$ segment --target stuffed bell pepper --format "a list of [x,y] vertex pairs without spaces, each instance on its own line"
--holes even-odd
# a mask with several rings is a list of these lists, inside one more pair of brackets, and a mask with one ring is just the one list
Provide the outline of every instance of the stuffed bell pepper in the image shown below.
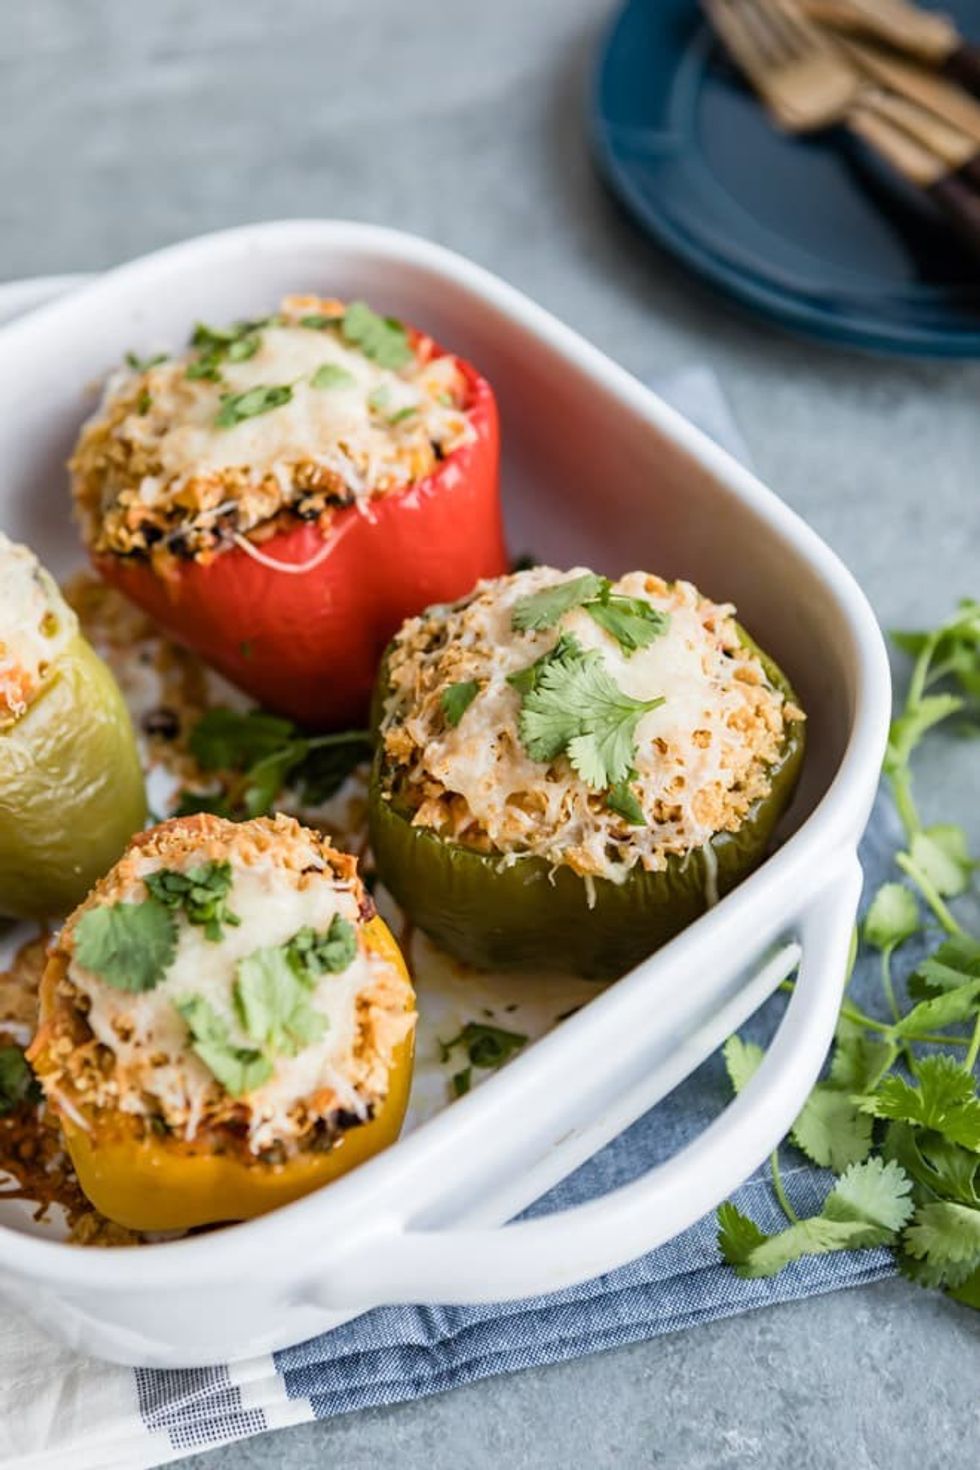
[[163,1231],[252,1217],[321,1186],[388,1145],[398,1134],[407,1105],[415,1015],[413,990],[401,954],[361,883],[354,858],[337,852],[321,837],[283,815],[238,824],[204,815],[169,821],[141,834],[66,923],[50,954],[41,985],[41,1024],[28,1056],[59,1120],[81,1187],[104,1216],[134,1230]]
[[264,707],[310,726],[341,726],[363,718],[381,651],[401,621],[433,601],[459,596],[480,579],[506,570],[498,491],[498,421],[491,387],[469,364],[361,303],[290,296],[275,316],[225,327],[197,326],[189,350],[177,356],[130,362],[108,382],[101,407],[84,428],[71,463],[74,497],[88,547],[99,573]]
[[114,678],[79,632],[77,618],[32,552],[0,535],[0,916],[41,918],[59,914],[77,903],[100,874],[118,857],[131,836],[146,820],[144,783],[129,716]]
[[379,876],[414,921],[449,952],[480,967],[539,965],[597,977],[618,975],[680,931],[761,861],[777,819],[790,799],[803,753],[803,716],[783,675],[738,626],[731,606],[712,603],[691,585],[633,572],[614,582],[580,568],[566,573],[540,567],[480,584],[470,596],[409,620],[393,640],[382,666],[375,704],[378,740],[372,778],[371,835]]

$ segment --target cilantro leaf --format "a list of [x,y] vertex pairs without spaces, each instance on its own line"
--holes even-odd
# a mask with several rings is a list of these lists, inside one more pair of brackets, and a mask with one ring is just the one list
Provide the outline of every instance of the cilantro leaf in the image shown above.
[[359,347],[362,352],[380,366],[394,370],[404,367],[413,359],[413,353],[405,328],[395,318],[378,316],[364,301],[355,301],[348,306],[341,321],[341,332],[346,341]]
[[975,1014],[980,1004],[980,977],[948,990],[921,1002],[903,1016],[894,1026],[894,1034],[900,1037],[914,1037],[918,1034],[967,1020]]
[[934,1278],[929,1284],[961,1284],[980,1264],[980,1211],[961,1204],[942,1201],[925,1204],[919,1208],[912,1223],[905,1231],[903,1243],[910,1255],[924,1262],[942,1277],[942,1281]]
[[901,944],[921,928],[917,902],[912,892],[902,884],[891,882],[881,886],[875,895],[865,917],[863,925],[863,938],[879,950],[891,949]]
[[226,861],[196,864],[185,872],[163,869],[144,875],[144,882],[155,898],[173,911],[182,909],[191,924],[203,927],[207,938],[213,942],[219,942],[223,936],[223,924],[238,926],[242,920],[228,908],[226,900],[233,882],[231,864]]
[[941,826],[913,834],[910,844],[910,856],[915,867],[926,876],[940,895],[952,897],[962,894],[968,888],[973,865],[966,848],[965,836],[959,827]]
[[859,1222],[884,1231],[896,1232],[904,1226],[912,1214],[913,1204],[910,1198],[911,1182],[898,1163],[874,1157],[862,1163],[856,1163],[847,1168],[824,1203],[822,1214],[830,1220]]
[[530,758],[549,762],[566,751],[574,768],[586,783],[599,790],[625,780],[634,763],[636,730],[642,715],[664,703],[663,697],[644,701],[622,693],[610,676],[599,654],[593,652],[583,653],[575,644],[576,653],[564,661],[547,663],[538,674],[534,688],[524,695],[519,720],[521,740]]
[[152,990],[160,981],[174,957],[177,934],[176,922],[170,910],[156,898],[152,897],[140,903],[118,903],[94,907],[83,913],[75,928],[75,957],[78,963],[114,988],[134,993]]
[[291,963],[287,945],[262,947],[239,961],[233,995],[236,1011],[248,1037],[269,1053],[294,1055],[305,1045],[320,1038],[328,1026],[328,1018],[310,1004],[306,986]]
[[812,1161],[822,1167],[829,1167],[837,1173],[866,1159],[872,1147],[872,1118],[858,1108],[849,1096],[830,1083],[817,1083],[791,1129],[792,1140]]
[[631,769],[627,774],[627,778],[612,785],[606,793],[606,806],[632,826],[646,826],[647,822],[641,805],[629,783],[636,778],[636,772]]
[[299,325],[307,329],[320,330],[340,325],[343,319],[343,315],[339,314],[331,316],[323,313],[309,313],[299,317]]
[[892,721],[884,766],[886,772],[892,773],[906,766],[914,749],[929,730],[951,715],[963,709],[965,703],[960,697],[942,693],[924,697]]
[[25,1103],[39,1100],[40,1090],[31,1067],[20,1047],[11,1044],[0,1046],[0,1118],[10,1115]]
[[241,712],[225,707],[214,707],[203,714],[191,731],[188,742],[191,753],[202,768],[207,771],[242,769],[265,756],[278,750],[294,736],[296,727],[289,721],[258,710]]
[[841,1090],[851,1094],[870,1092],[876,1087],[881,1078],[892,1066],[898,1054],[898,1045],[891,1041],[868,1038],[859,1028],[839,1027],[830,1068],[830,1080]]
[[[307,738],[291,722],[257,710],[239,712],[222,706],[208,710],[191,731],[188,744],[197,762],[206,771],[244,771],[247,778],[238,791],[238,810],[219,799],[219,814],[231,817],[263,815],[271,811],[285,786],[296,786],[305,802],[317,806],[333,795],[356,765],[370,754],[371,743],[368,731],[352,731]],[[207,797],[185,792],[186,810],[215,809]]]
[[162,352],[146,357],[141,357],[135,353],[130,351],[125,354],[125,361],[132,371],[138,373],[143,373],[168,360],[168,353]]
[[535,689],[545,668],[553,664],[569,665],[581,656],[582,649],[574,635],[562,633],[553,648],[527,667],[507,677],[507,682],[523,696]]
[[317,390],[343,388],[355,386],[357,381],[351,372],[338,364],[331,362],[325,362],[315,371],[310,381],[313,388]]
[[670,615],[654,607],[644,599],[608,594],[596,600],[587,602],[584,607],[594,621],[620,644],[627,656],[649,645],[669,629]]
[[737,1034],[732,1034],[723,1045],[722,1052],[726,1068],[733,1090],[737,1094],[741,1092],[761,1065],[765,1055],[764,1051],[758,1044],[743,1041]]
[[236,394],[222,394],[220,407],[214,421],[216,427],[228,428],[248,419],[265,413],[284,405],[292,399],[293,391],[289,384],[267,386],[259,385]]
[[741,1269],[747,1266],[755,1250],[766,1242],[768,1237],[752,1219],[744,1214],[730,1201],[725,1201],[717,1210],[718,1231],[717,1242],[724,1259],[741,1274]]
[[980,941],[966,935],[948,938],[927,958],[920,963],[910,989],[916,998],[932,996],[940,992],[956,989],[973,979],[980,979]]
[[243,1096],[264,1084],[273,1074],[272,1062],[259,1050],[235,1045],[231,1042],[227,1025],[205,998],[199,995],[191,995],[177,1003],[177,1009],[187,1025],[192,1038],[192,1048],[228,1093],[235,1097]]
[[916,1086],[895,1074],[886,1075],[873,1094],[859,1099],[859,1106],[871,1116],[895,1120],[934,1130],[953,1142],[974,1151],[980,1151],[980,1103],[976,1096],[973,1074],[948,1054],[934,1054],[917,1063]]
[[288,956],[294,969],[305,984],[312,985],[322,973],[338,974],[346,970],[356,957],[358,948],[356,927],[340,914],[334,914],[326,933],[320,934],[310,927],[300,930],[287,945]]
[[561,582],[519,599],[514,605],[512,612],[512,625],[515,630],[522,632],[543,630],[554,626],[564,614],[598,596],[610,586],[609,580],[594,573],[587,573],[582,576]]
[[451,684],[443,689],[440,698],[440,703],[448,724],[453,727],[458,726],[463,715],[479,691],[479,684],[474,679]]
[[526,1044],[528,1036],[479,1022],[468,1022],[456,1037],[447,1042],[439,1042],[443,1062],[448,1059],[452,1051],[459,1047],[464,1050],[470,1065],[486,1070],[495,1070],[503,1065]]

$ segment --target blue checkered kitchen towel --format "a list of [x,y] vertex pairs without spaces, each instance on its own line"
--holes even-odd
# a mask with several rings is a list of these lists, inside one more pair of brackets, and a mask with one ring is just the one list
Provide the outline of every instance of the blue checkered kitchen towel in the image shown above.
[[[17,1315],[0,1310],[0,1465],[35,1470],[119,1470],[163,1464],[193,1452],[297,1422],[424,1396],[492,1375],[596,1352],[765,1305],[880,1279],[893,1269],[884,1250],[805,1259],[773,1279],[741,1282],[719,1261],[713,1216],[633,1264],[575,1288],[522,1302],[472,1307],[417,1306],[374,1310],[328,1334],[277,1354],[227,1367],[185,1370],[128,1370],[88,1361],[52,1344]],[[695,1136],[731,1096],[721,1061],[717,1055],[647,1115],[540,1202],[539,1209],[573,1205],[630,1180]],[[744,459],[745,453],[713,374],[693,368],[656,386],[690,418]],[[868,892],[882,882],[900,837],[897,821],[884,801],[880,801],[862,852]],[[820,1208],[830,1177],[786,1149],[788,1193],[801,1216]],[[735,1197],[765,1227],[779,1229],[782,1221],[765,1178],[756,1176]],[[773,1034],[785,1002],[777,995],[753,1019],[745,1033],[764,1043]],[[852,982],[858,1001],[875,1009],[876,975],[868,964]]]

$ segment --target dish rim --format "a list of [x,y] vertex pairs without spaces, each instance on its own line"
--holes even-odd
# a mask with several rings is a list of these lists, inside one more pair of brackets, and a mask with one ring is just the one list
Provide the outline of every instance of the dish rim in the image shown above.
[[[439,245],[389,227],[346,220],[293,219],[237,227],[196,237],[145,255],[104,274],[0,329],[0,356],[78,299],[95,300],[160,269],[242,248],[294,248],[302,243],[351,249],[437,274],[490,304],[512,323],[605,383],[607,388],[694,460],[730,494],[791,545],[828,592],[850,636],[854,665],[854,702],[847,741],[836,773],[815,807],[784,845],[722,902],[725,906],[763,901],[766,888],[814,859],[854,849],[877,782],[890,714],[890,679],[884,641],[867,599],[850,572],[815,532],[748,470],[635,378],[552,314],[484,268]],[[234,1250],[227,1250],[228,1230],[140,1247],[106,1247],[91,1251],[0,1225],[0,1270],[67,1286],[123,1291],[205,1283],[213,1287],[237,1278],[250,1263],[273,1275],[268,1248],[283,1229],[313,1239],[312,1220],[325,1198],[322,1190],[233,1229]],[[505,1078],[497,1075],[387,1151],[331,1185],[329,1196],[338,1213],[355,1210],[358,1193],[367,1197],[393,1155],[409,1160],[449,1128],[477,1127],[492,1111]],[[614,1004],[625,989],[647,984],[660,950],[552,1033],[507,1067],[507,1084],[513,1087],[532,1065],[588,1025],[586,1014]],[[700,918],[684,933],[707,933],[719,909]],[[283,1275],[291,1274],[292,1262],[281,1262]]]

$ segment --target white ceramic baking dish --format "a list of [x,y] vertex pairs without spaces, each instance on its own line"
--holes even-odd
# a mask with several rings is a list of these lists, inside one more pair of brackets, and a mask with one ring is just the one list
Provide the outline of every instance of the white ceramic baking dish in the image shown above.
[[[812,531],[757,480],[605,356],[502,281],[446,250],[399,232],[347,222],[295,221],[239,229],[188,242],[125,266],[0,331],[0,524],[62,574],[81,560],[68,506],[63,464],[96,382],[127,348],[182,340],[189,321],[255,315],[294,289],[360,296],[421,325],[478,364],[497,389],[503,417],[505,499],[511,545],[557,565],[584,563],[613,574],[638,566],[692,579],[709,594],[736,602],[740,617],[790,674],[809,713],[806,772],[777,853],[712,912],[489,1080],[378,1158],[321,1192],[257,1221],[198,1237],[136,1249],[86,1250],[0,1224],[0,1289],[53,1333],[85,1351],[132,1364],[178,1366],[241,1358],[300,1341],[378,1303],[491,1301],[549,1291],[621,1265],[700,1218],[752,1171],[786,1132],[819,1070],[836,1017],[860,883],[856,848],[875,790],[890,708],[888,664],[873,614],[849,573]],[[800,957],[799,983],[765,1062],[743,1094],[689,1146],[639,1179],[588,1205],[501,1227],[667,1093],[759,1005]]]

